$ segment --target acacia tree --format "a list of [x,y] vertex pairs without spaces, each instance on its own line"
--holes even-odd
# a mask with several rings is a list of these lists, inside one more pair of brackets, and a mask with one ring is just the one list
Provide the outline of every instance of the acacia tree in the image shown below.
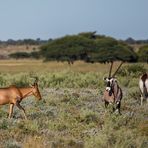
[[44,57],[46,61],[52,60],[65,61],[72,61],[72,63],[76,60],[82,60],[88,62],[107,62],[120,60],[121,61],[126,61],[133,62],[137,61],[137,57],[135,52],[126,44],[120,41],[118,41],[110,37],[108,37],[100,35],[96,35],[95,32],[87,32],[85,33],[81,33],[77,35],[67,36],[57,39],[51,41],[41,47],[40,54]]

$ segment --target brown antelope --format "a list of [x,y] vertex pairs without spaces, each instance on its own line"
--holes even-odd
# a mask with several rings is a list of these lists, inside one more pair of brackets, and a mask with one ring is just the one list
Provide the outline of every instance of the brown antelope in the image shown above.
[[113,104],[117,107],[113,108],[113,111],[118,111],[119,115],[120,113],[121,115],[120,110],[122,95],[122,91],[119,85],[118,84],[117,80],[116,80],[115,76],[118,71],[123,63],[122,61],[121,63],[113,75],[111,77],[112,65],[113,67],[113,62],[111,62],[111,68],[110,66],[109,76],[104,78],[104,79],[106,83],[106,90],[105,88],[103,99],[105,103],[105,107],[109,106],[107,105],[109,104]]
[[31,95],[33,95],[39,100],[43,99],[42,98],[40,94],[40,90],[39,92],[37,81],[35,81],[34,84],[29,87],[26,87],[20,88],[16,86],[12,86],[5,88],[0,88],[0,105],[10,104],[9,113],[8,118],[11,118],[12,116],[14,105],[16,105],[21,111],[22,109],[23,114],[26,120],[27,118],[25,111],[25,110],[20,104],[23,99]]
[[144,101],[148,101],[148,73],[145,73],[141,76],[140,77],[139,82],[139,86],[141,94],[141,105],[143,105],[143,101],[146,100]]

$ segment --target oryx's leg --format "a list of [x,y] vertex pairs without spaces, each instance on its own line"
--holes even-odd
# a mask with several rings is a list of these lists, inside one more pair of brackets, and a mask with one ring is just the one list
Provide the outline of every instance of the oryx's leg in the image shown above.
[[9,113],[8,118],[10,119],[12,116],[14,104],[11,103],[9,109]]
[[113,105],[113,109],[111,110],[113,110],[112,113],[116,111],[116,109]]
[[117,112],[121,115],[120,109],[121,105],[121,102],[116,102],[116,107],[115,111],[119,111]]
[[27,119],[26,112],[25,114],[25,110],[20,104],[18,100],[16,103],[16,105],[21,111],[22,109],[23,114],[25,118],[26,119]]
[[140,98],[141,102],[141,105],[143,105],[143,102],[144,98],[142,94]]
[[105,108],[107,108],[109,103],[110,102],[105,101]]

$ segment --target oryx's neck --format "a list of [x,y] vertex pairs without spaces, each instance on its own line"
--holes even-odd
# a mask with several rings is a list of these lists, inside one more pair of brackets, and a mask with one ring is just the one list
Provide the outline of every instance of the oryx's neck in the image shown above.
[[112,90],[115,97],[117,96],[119,89],[119,87],[116,81],[113,85]]
[[26,88],[19,88],[20,91],[22,96],[22,99],[26,98],[28,96],[32,95],[32,87],[28,87]]

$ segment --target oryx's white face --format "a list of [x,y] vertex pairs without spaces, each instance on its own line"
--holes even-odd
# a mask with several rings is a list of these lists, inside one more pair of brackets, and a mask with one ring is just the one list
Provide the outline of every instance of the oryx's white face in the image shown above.
[[105,77],[104,79],[106,83],[106,91],[111,91],[111,90],[114,85],[116,81],[117,83],[117,80],[115,78],[111,77]]

